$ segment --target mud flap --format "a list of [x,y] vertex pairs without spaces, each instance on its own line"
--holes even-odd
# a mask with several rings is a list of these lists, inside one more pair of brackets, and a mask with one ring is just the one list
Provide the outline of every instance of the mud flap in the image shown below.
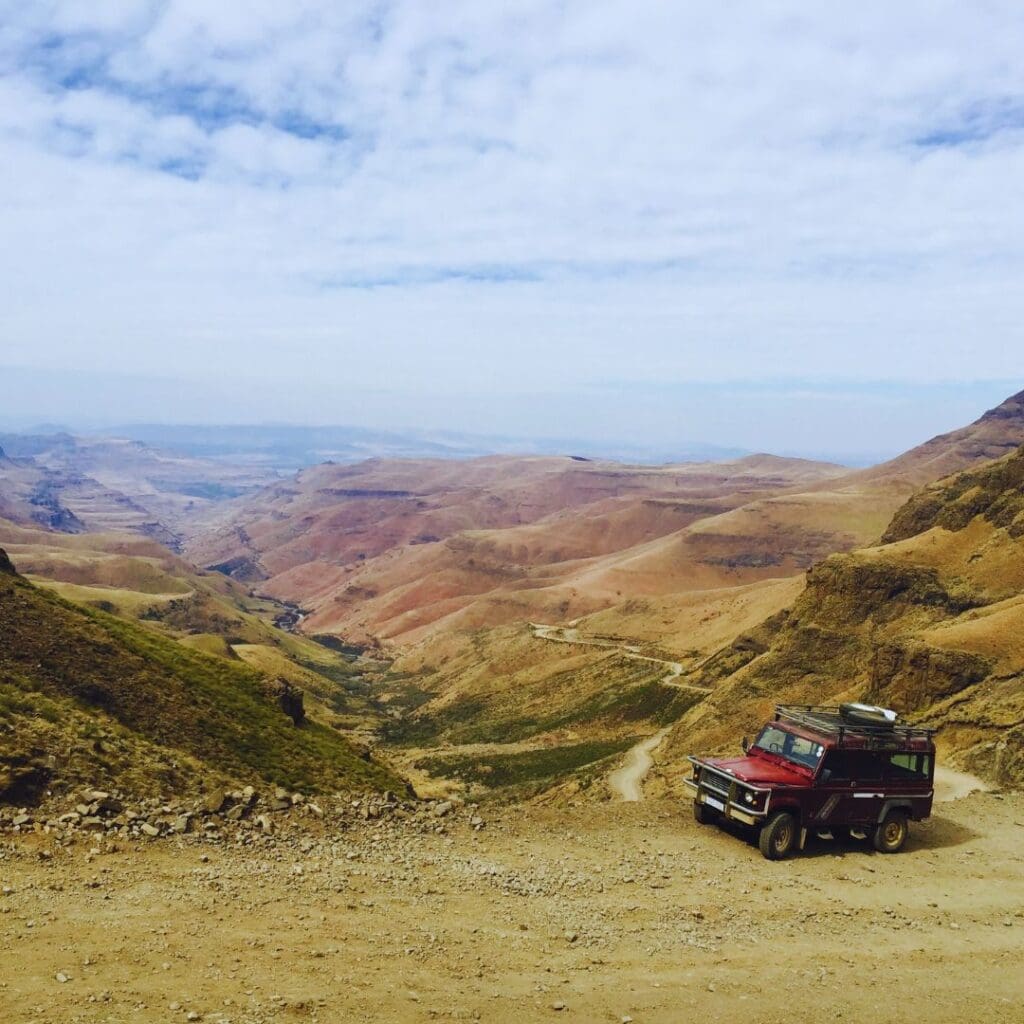
[[804,851],[808,830],[805,826],[800,830],[799,849],[800,851]]

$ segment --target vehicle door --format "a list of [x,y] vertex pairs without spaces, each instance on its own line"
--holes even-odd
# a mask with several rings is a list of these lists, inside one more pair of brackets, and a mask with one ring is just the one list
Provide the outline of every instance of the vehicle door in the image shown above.
[[845,825],[850,823],[852,783],[846,751],[833,749],[827,751],[815,785],[810,795],[811,805],[809,809],[810,825],[818,831],[826,831],[835,826]]
[[847,819],[850,824],[871,825],[877,823],[885,797],[885,788],[883,778],[883,765],[887,756],[871,751],[851,751],[846,752],[851,776],[849,801],[847,811]]

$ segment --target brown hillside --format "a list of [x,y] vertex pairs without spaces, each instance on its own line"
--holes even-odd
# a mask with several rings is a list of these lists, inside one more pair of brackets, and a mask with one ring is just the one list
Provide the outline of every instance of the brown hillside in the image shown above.
[[970,770],[1006,784],[1024,780],[1024,452],[1023,448],[992,464],[945,480],[913,497],[896,515],[886,536],[890,543],[827,559],[808,574],[805,590],[778,625],[770,649],[722,681],[708,700],[688,714],[671,738],[668,757],[675,764],[693,747],[733,745],[740,733],[755,728],[776,702],[830,703],[853,698],[892,706],[910,718],[939,727],[942,752]]
[[957,473],[983,462],[1000,458],[1013,452],[1024,440],[1024,390],[987,412],[970,425],[936,437],[892,460],[851,476],[855,480],[876,480],[894,478],[920,485]]
[[561,621],[588,615],[633,599],[660,599],[796,575],[831,554],[877,542],[895,512],[921,484],[982,462],[1024,441],[1024,401],[1018,395],[963,429],[938,437],[883,466],[850,474],[837,467],[757,455],[731,463],[650,468],[563,459],[498,457],[461,462],[371,461],[358,466],[318,466],[242,505],[217,532],[194,541],[189,552],[200,562],[258,583],[264,592],[311,610],[303,628],[365,640],[375,638],[407,645],[434,633],[530,620]]
[[427,630],[474,627],[537,617],[578,615],[605,607],[632,593],[653,593],[745,582],[780,574],[779,566],[759,557],[755,565],[732,564],[728,555],[695,574],[687,560],[682,583],[658,561],[629,582],[626,593],[615,577],[601,578],[599,560],[641,554],[644,546],[747,503],[754,497],[781,492],[842,473],[838,466],[755,455],[730,463],[641,468],[563,458],[491,458],[454,462],[390,462],[375,460],[356,466],[322,466],[299,474],[293,482],[272,488],[231,517],[214,535],[196,540],[188,550],[195,559],[249,579],[262,579],[261,590],[312,610],[304,628],[351,636],[415,640]]

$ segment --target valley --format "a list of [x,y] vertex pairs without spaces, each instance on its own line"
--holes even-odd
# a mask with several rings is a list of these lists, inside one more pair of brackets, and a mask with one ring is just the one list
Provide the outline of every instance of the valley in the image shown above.
[[[1024,587],[1012,500],[1024,431],[1024,398],[1018,394],[976,421],[868,471],[757,454],[722,463],[631,466],[579,457],[497,455],[462,459],[380,459],[310,467],[268,483],[225,453],[176,455],[133,441],[9,435],[0,489],[0,541],[24,579],[90,610],[153,632],[194,655],[266,679],[268,691],[301,692],[309,720],[376,754],[423,793],[509,800],[638,795],[632,783],[620,785],[623,763],[647,765],[645,749],[657,739],[657,759],[645,784],[654,793],[680,793],[679,766],[693,745],[727,747],[769,713],[775,699],[824,701],[870,697],[943,727],[944,752],[956,765],[1004,782],[1020,779],[1021,655],[1005,637]],[[110,521],[100,505],[75,504],[73,490],[55,488],[56,521],[40,521],[25,480],[87,478],[146,508],[146,523]]]

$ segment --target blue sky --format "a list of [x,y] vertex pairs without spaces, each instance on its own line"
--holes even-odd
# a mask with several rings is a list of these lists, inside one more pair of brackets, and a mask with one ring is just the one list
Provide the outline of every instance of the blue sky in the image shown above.
[[[513,433],[699,441],[760,449],[843,453],[887,452],[970,417],[1024,383],[1024,8],[1014,2],[867,4],[461,3],[196,2],[0,3],[0,280],[0,367],[18,368],[22,389],[5,411],[10,418],[74,404],[61,420],[154,418],[302,420]],[[75,378],[106,383],[68,392]]]

